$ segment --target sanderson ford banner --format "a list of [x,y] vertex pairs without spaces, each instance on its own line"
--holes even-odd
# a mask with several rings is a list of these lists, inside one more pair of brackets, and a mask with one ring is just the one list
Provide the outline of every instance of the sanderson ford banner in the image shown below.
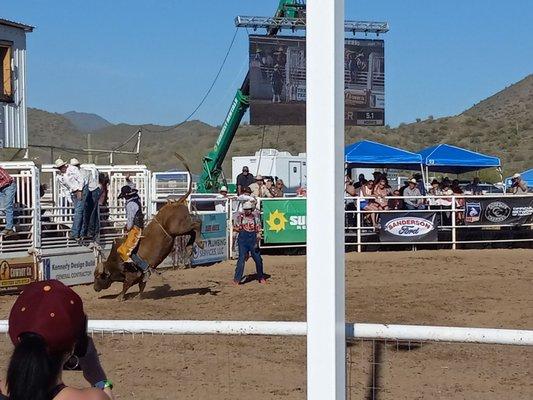
[[306,242],[306,199],[298,199],[294,200],[261,200],[262,214],[262,220],[264,235],[264,242],[268,244],[272,244],[289,243],[293,244]]
[[429,213],[419,212],[409,213],[383,213],[379,214],[380,218],[380,242],[419,242],[438,241],[436,217],[436,213],[433,212]]

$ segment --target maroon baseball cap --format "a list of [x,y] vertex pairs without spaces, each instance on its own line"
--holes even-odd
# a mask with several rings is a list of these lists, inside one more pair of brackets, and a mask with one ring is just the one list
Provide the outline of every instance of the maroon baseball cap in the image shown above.
[[12,341],[15,346],[20,340],[20,336],[25,333],[33,333],[42,336],[51,353],[58,353],[72,350],[74,346],[86,329],[86,319],[81,298],[71,289],[57,280],[49,280],[29,284],[24,289],[12,307],[9,318],[9,334]]

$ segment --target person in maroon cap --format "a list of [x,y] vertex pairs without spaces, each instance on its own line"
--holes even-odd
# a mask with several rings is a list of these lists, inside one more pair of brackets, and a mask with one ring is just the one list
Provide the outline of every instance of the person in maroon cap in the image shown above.
[[[51,280],[29,284],[24,290],[13,305],[9,317],[9,335],[15,347],[8,366],[5,390],[8,396],[2,394],[2,386],[0,383],[0,399],[15,400],[113,400],[111,381],[107,380],[92,339],[87,335],[87,317],[84,312],[82,300],[73,290],[56,280]],[[62,369],[81,369],[85,378],[94,388],[77,389],[66,386],[62,380]]]

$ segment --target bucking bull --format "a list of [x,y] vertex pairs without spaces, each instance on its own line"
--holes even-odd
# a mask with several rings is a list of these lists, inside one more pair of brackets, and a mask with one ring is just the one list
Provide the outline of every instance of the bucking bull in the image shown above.
[[[190,236],[186,249],[188,256],[192,255],[193,244],[196,243],[198,247],[203,248],[204,244],[201,238],[201,221],[193,219],[186,204],[186,200],[192,191],[192,187],[190,183],[187,193],[177,200],[169,200],[151,220],[142,232],[142,237],[137,248],[136,253],[154,269],[172,252],[176,236]],[[125,266],[117,252],[118,248],[125,239],[124,238],[114,240],[109,256],[104,260],[98,263],[94,275],[94,288],[97,292],[110,287],[113,282],[123,282],[123,289],[117,298],[124,301],[127,290],[135,284],[139,285],[139,297],[142,297],[146,284],[143,278],[143,273],[136,270],[130,270]],[[176,154],[177,158],[183,162],[189,174],[191,174],[189,167],[185,161],[180,155]]]

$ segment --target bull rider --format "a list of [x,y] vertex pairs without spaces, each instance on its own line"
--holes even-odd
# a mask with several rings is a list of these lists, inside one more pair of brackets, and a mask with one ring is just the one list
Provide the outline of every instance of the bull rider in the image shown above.
[[118,247],[117,251],[124,264],[132,264],[138,268],[144,275],[144,281],[150,276],[149,264],[140,257],[136,252],[140,240],[142,236],[142,231],[144,228],[144,215],[142,209],[142,204],[137,189],[133,188],[129,185],[121,187],[121,192],[118,197],[125,199],[126,222],[125,231],[127,236],[123,243]]

